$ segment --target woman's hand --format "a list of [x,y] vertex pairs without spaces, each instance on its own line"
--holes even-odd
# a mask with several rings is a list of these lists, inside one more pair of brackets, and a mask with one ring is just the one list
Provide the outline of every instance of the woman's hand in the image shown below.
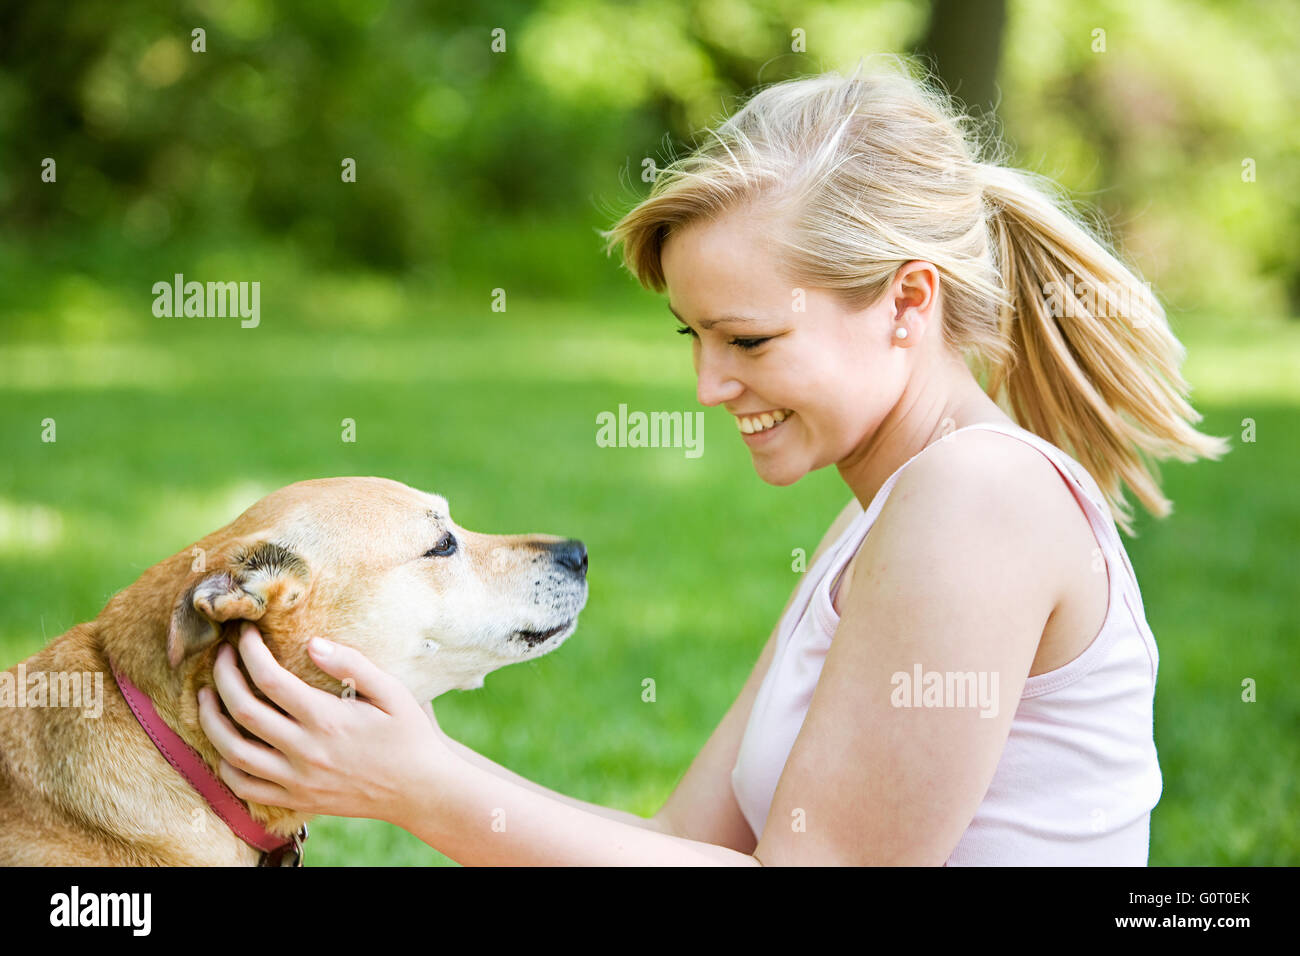
[[392,822],[402,818],[408,800],[457,759],[437,724],[431,704],[420,705],[404,685],[355,650],[327,642],[328,652],[320,653],[314,640],[308,648],[313,661],[325,672],[355,689],[356,696],[339,697],[307,684],[277,663],[252,624],[246,624],[240,640],[240,656],[257,687],[286,713],[282,714],[253,695],[236,664],[232,648],[221,647],[213,671],[215,685],[232,718],[260,740],[247,740],[221,712],[211,688],[199,692],[200,725],[223,758],[218,773],[236,795],[249,801],[316,814],[372,818]]

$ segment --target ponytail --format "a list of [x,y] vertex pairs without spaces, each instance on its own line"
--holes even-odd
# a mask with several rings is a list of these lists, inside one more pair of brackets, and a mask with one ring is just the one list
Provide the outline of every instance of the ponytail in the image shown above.
[[1201,434],[1191,426],[1203,418],[1185,400],[1190,388],[1179,372],[1187,350],[1172,334],[1163,309],[1147,284],[1141,281],[1057,203],[1048,198],[1058,191],[1051,183],[1023,171],[986,164],[978,170],[989,212],[992,251],[1007,298],[997,320],[1007,359],[992,366],[986,392],[996,400],[1004,388],[1014,417],[1020,424],[1071,454],[1097,481],[1119,526],[1132,537],[1132,513],[1120,486],[1125,482],[1149,512],[1163,518],[1172,512],[1171,502],[1160,493],[1158,466],[1141,458],[1216,459],[1230,450],[1226,440]]

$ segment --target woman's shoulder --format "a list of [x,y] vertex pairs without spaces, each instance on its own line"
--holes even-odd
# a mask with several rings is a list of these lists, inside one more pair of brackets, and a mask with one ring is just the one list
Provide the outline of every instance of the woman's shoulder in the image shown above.
[[971,428],[948,435],[932,443],[903,470],[885,507],[903,505],[915,497],[914,492],[923,489],[931,492],[970,495],[1017,505],[1025,512],[1044,507],[1069,514],[1078,508],[1055,463],[1063,458],[1063,454],[1051,455],[1028,440],[993,429]]
[[1078,561],[1092,557],[1079,536],[1091,534],[1071,492],[1046,454],[1033,446],[990,430],[974,429],[934,443],[903,468],[860,547],[847,566],[838,593],[832,593],[832,607],[846,625],[858,614],[877,622],[891,600],[903,602],[892,609],[896,615],[933,615],[913,598],[935,596],[953,620],[984,621],[991,615],[1007,623],[1002,635],[1015,634],[1036,663],[1045,624],[1070,595],[1071,577],[1078,578]]
[[[994,536],[1003,540],[1012,535],[1016,546],[1044,558],[1044,573],[1056,568],[1066,574],[1066,566],[1056,559],[1062,542],[1075,540],[1081,521],[1086,531],[1086,520],[1068,485],[1045,450],[1013,436],[990,429],[968,429],[935,442],[903,469],[877,520],[880,524],[896,523],[903,514],[911,521],[932,516],[946,525],[945,531],[956,537],[964,535]],[[1046,587],[1057,588],[1065,583],[1058,577],[1045,573],[1041,579]]]

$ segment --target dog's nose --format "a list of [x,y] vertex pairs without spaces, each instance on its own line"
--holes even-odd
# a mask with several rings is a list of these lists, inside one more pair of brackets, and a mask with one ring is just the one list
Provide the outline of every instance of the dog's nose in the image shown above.
[[562,566],[574,572],[580,577],[584,577],[586,573],[588,564],[587,552],[584,543],[579,540],[569,540],[552,545],[552,550],[555,561]]

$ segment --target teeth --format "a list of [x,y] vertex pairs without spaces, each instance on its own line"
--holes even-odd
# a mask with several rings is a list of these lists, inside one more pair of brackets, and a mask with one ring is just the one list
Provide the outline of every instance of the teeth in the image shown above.
[[747,417],[737,417],[737,424],[740,431],[745,434],[754,434],[768,429],[785,420],[794,413],[789,410],[779,410],[771,413],[763,413],[757,416]]

